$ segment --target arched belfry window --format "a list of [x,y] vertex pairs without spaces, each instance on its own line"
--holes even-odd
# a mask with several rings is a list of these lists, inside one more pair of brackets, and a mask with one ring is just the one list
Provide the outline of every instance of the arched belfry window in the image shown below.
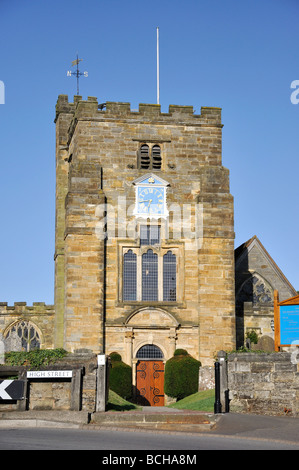
[[22,320],[17,323],[13,324],[5,336],[5,349],[7,352],[12,351],[30,351],[36,349],[40,349],[41,341],[40,335],[36,328],[34,324],[29,321]]
[[138,359],[163,359],[163,354],[160,348],[155,345],[151,344],[149,344],[142,346],[138,351],[136,355],[137,360]]
[[140,146],[138,153],[138,168],[141,169],[147,169],[160,170],[162,166],[162,164],[161,149],[159,145],[153,145],[150,149],[150,145],[144,144]]
[[152,169],[157,170],[161,169],[162,160],[161,157],[161,150],[159,145],[154,145],[152,148]]
[[141,169],[149,169],[150,167],[150,163],[151,163],[150,159],[149,146],[147,145],[143,145],[140,147],[139,154],[139,163],[138,167]]

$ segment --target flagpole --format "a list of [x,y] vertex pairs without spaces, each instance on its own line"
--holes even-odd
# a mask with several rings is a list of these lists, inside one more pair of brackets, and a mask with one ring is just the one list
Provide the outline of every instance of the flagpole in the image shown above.
[[79,61],[78,52],[77,55],[77,70],[76,75],[77,73],[76,77],[77,75],[77,95],[79,95],[79,69],[78,64],[79,66]]
[[160,88],[159,81],[159,29],[157,26],[157,104],[159,104],[160,98],[160,93],[159,86]]

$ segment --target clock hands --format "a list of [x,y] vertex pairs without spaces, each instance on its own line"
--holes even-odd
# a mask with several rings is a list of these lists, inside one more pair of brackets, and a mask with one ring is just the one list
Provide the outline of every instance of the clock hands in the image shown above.
[[149,208],[152,201],[152,199],[148,200],[145,200],[139,201],[140,203],[149,202],[148,206]]

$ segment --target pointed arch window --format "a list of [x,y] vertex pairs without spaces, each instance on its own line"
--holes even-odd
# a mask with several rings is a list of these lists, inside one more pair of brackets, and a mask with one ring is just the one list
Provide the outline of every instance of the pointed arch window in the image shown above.
[[160,226],[155,224],[149,225],[140,224],[139,229],[138,245],[132,246],[121,244],[121,250],[120,255],[122,259],[122,264],[120,276],[120,283],[119,300],[125,302],[178,302],[182,297],[182,288],[179,284],[178,274],[180,271],[180,247],[164,244],[161,238]]
[[236,298],[236,303],[238,307],[245,302],[251,302],[255,305],[262,304],[266,304],[273,305],[273,296],[274,296],[272,287],[260,276],[256,272],[244,282],[238,292]]
[[6,335],[4,342],[6,351],[26,351],[28,352],[35,349],[40,349],[41,341],[40,335],[36,328],[34,324],[29,321],[21,320],[13,325],[11,327]]

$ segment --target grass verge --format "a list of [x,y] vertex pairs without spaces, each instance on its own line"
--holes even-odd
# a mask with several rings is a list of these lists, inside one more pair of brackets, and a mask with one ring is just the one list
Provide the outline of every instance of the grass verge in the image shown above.
[[[200,391],[181,400],[175,403],[168,406],[170,408],[191,410],[209,412],[214,412],[215,393],[214,389],[212,390]],[[134,404],[124,399],[111,390],[109,390],[108,402],[107,409],[109,411],[126,411],[141,410],[142,407]]]
[[121,397],[111,390],[109,390],[108,400],[107,409],[109,411],[129,411],[141,409],[141,407],[134,404],[128,401]]
[[173,404],[169,405],[169,408],[183,409],[194,410],[199,411],[214,412],[215,393],[214,389],[210,390],[200,391],[181,400]]

